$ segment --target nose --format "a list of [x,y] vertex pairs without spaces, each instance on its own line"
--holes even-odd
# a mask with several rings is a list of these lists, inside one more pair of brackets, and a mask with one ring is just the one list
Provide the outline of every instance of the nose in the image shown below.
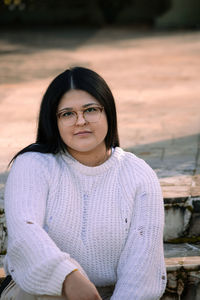
[[83,115],[83,112],[79,112],[79,114],[77,111],[77,116],[76,125],[82,125],[86,124],[86,121]]

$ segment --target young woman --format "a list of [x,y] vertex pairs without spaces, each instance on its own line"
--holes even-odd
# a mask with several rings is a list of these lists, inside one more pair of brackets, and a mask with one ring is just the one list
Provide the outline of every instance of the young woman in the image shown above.
[[54,299],[83,300],[107,299],[116,300],[158,300],[164,292],[166,283],[166,274],[163,251],[163,225],[164,215],[162,195],[159,182],[153,170],[142,160],[131,153],[123,151],[119,146],[116,112],[113,96],[105,81],[94,71],[80,67],[76,67],[67,70],[55,78],[47,89],[41,104],[36,142],[23,149],[16,155],[7,181],[5,195],[5,208],[8,232],[8,248],[4,266],[7,275],[13,278],[2,292],[1,299],[26,300]]

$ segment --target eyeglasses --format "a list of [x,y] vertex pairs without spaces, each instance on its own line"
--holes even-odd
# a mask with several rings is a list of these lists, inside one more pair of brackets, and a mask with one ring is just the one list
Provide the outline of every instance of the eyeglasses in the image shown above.
[[[81,112],[83,117],[85,120],[86,121],[91,123],[96,122],[98,122],[104,109],[104,107],[100,106],[92,106],[80,111],[79,112]],[[77,122],[78,118],[78,113],[77,111],[74,111],[64,110],[62,111],[57,113],[57,116],[65,125],[70,126],[74,125]]]

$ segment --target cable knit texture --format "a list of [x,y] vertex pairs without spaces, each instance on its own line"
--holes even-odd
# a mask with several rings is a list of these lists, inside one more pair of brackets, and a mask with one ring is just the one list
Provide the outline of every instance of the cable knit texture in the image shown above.
[[6,184],[5,197],[5,207],[8,232],[8,249],[4,264],[5,269],[22,288],[29,293],[35,294],[61,295],[63,281],[68,273],[77,268],[97,286],[116,285],[111,300],[158,300],[164,292],[166,283],[166,274],[163,251],[163,234],[164,212],[162,195],[158,179],[154,172],[145,162],[134,155],[117,147],[107,161],[98,167],[88,167],[78,162],[67,153],[54,155],[31,152],[18,156],[12,167]]

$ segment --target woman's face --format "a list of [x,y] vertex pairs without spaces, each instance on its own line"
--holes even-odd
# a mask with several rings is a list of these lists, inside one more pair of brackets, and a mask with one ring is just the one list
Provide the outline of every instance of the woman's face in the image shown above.
[[58,106],[57,113],[58,117],[57,122],[60,135],[63,141],[66,145],[69,151],[70,150],[78,152],[88,152],[94,150],[100,149],[104,145],[105,147],[105,138],[107,134],[108,128],[107,120],[106,115],[99,102],[92,96],[88,93],[82,90],[75,90],[73,89],[64,94]]

